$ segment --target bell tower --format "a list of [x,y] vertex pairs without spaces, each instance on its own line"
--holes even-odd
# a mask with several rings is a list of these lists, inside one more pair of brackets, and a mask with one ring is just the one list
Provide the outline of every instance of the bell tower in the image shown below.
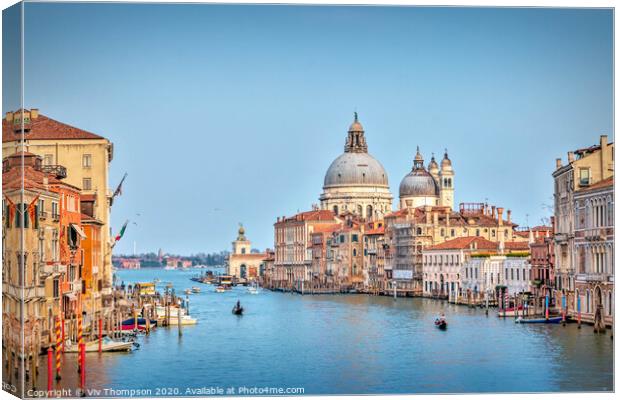
[[236,240],[232,242],[233,254],[251,254],[251,243],[245,236],[245,230],[241,222],[239,225],[238,236]]
[[451,160],[449,159],[447,149],[445,149],[444,157],[441,162],[441,167],[439,173],[440,195],[440,205],[445,207],[446,206],[453,210],[454,208],[454,172],[451,164]]

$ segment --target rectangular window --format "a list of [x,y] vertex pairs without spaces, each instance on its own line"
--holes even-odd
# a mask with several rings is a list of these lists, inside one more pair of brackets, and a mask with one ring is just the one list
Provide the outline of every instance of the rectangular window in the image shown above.
[[358,235],[356,234],[352,234],[352,242],[358,242]]
[[590,181],[590,172],[589,168],[581,168],[579,171],[579,183],[581,186],[585,186],[589,185]]
[[59,280],[58,279],[54,279],[53,282],[53,297],[56,298],[60,297],[59,282]]
[[85,190],[92,190],[92,182],[91,178],[83,178],[82,189]]
[[58,219],[59,217],[59,213],[58,202],[52,202],[51,208],[52,218],[54,219]]
[[92,164],[92,158],[91,154],[83,154],[82,159],[82,164],[84,168],[91,168]]

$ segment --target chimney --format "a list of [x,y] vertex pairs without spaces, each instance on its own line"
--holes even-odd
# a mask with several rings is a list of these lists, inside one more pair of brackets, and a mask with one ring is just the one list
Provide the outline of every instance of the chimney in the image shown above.
[[424,209],[425,210],[426,224],[430,225],[431,224],[432,212],[432,207],[430,206],[425,206]]
[[39,115],[39,109],[35,108],[32,108],[30,112],[30,118],[33,119],[37,119]]
[[608,139],[607,135],[602,135],[600,136],[601,158],[600,156],[601,164],[601,179],[605,179],[611,175],[608,169],[609,160],[606,151],[608,143]]
[[507,210],[507,224],[511,224],[511,210]]
[[502,226],[503,224],[503,214],[504,208],[500,207],[497,208],[498,218],[498,226]]
[[496,207],[494,206],[491,207],[492,211],[491,215],[495,220],[496,216]]
[[6,115],[6,121],[12,123],[14,114],[13,112],[7,112]]
[[562,166],[562,159],[560,158],[556,158],[556,169],[560,169]]
[[574,153],[571,151],[567,153],[568,155],[568,162],[569,164],[573,162],[574,162]]

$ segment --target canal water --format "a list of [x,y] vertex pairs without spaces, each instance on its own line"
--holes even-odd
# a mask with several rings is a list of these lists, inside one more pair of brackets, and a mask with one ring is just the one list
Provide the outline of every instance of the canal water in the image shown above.
[[[155,329],[150,336],[140,337],[140,349],[127,354],[87,354],[87,387],[98,389],[150,389],[150,395],[203,395],[208,392],[191,389],[243,387],[303,388],[305,394],[528,392],[568,391],[613,391],[613,342],[608,335],[594,335],[591,325],[579,330],[576,325],[518,325],[513,320],[497,318],[493,310],[486,317],[483,310],[453,305],[436,300],[348,295],[305,296],[265,291],[253,296],[243,286],[226,293],[216,293],[214,286],[198,284],[188,279],[201,270],[175,271],[141,269],[117,271],[117,282],[129,283],[161,279],[160,287],[171,281],[178,293],[191,286],[200,285],[202,293],[190,295],[190,313],[200,321],[194,326],[185,326],[180,338],[176,327]],[[77,387],[76,360],[74,355],[65,355],[64,377],[59,387]],[[434,319],[443,310],[450,324],[446,332],[433,327]],[[232,315],[231,309],[238,299],[246,309],[242,317]],[[43,359],[39,388],[45,388],[45,363]]]

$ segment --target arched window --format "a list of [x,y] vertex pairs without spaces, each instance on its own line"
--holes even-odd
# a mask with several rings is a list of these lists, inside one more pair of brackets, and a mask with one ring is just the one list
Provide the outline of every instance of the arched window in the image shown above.
[[357,251],[354,247],[353,252],[353,256],[357,256]]
[[335,205],[334,204],[333,209],[334,214],[338,215],[338,207],[339,206]]
[[369,204],[366,208],[366,217],[370,219],[371,218],[373,217],[373,207],[370,205]]
[[417,235],[422,235],[422,229],[421,227],[417,227],[416,232]]
[[246,254],[246,249],[245,248],[241,248],[241,254]]
[[357,212],[360,217],[361,217],[363,212],[363,208],[362,205],[357,205]]

